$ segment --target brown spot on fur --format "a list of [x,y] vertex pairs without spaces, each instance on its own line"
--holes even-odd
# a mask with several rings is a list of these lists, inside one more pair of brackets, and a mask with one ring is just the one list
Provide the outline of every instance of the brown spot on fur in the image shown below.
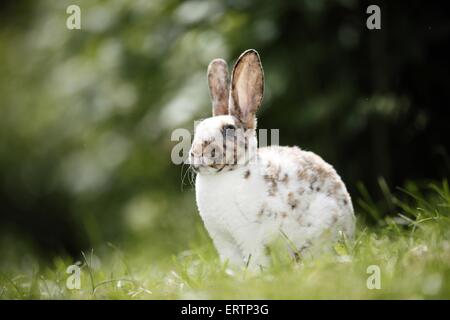
[[289,179],[289,177],[287,173],[285,173],[281,178],[281,166],[270,161],[267,162],[265,174],[263,176],[265,180],[269,185],[269,194],[270,196],[274,196],[278,190],[278,182],[282,182],[283,184],[287,184]]
[[270,179],[279,180],[279,177],[281,169],[279,165],[275,165],[270,161],[268,161],[267,166],[266,175],[270,176],[272,178]]
[[288,174],[286,172],[281,180],[281,182],[285,184],[286,185],[288,184],[289,178]]
[[333,214],[332,217],[332,225],[336,223],[338,220],[338,215],[337,214]]
[[339,192],[341,188],[341,183],[335,179],[332,184],[330,188],[328,189],[327,194],[329,196],[336,197]]
[[268,189],[269,196],[275,196],[278,190],[278,186],[277,181],[279,178],[280,168],[279,166],[275,166],[270,160],[267,164],[267,168],[266,172],[263,177],[266,182],[267,182],[269,186],[269,191]]
[[301,215],[297,217],[296,221],[301,225],[303,225],[304,219],[302,215]]
[[204,148],[205,148],[211,144],[212,142],[212,140],[206,140],[202,142],[203,149]]
[[299,167],[297,171],[297,176],[298,180],[308,183],[310,191],[321,191],[323,187],[329,180],[333,178],[334,174],[333,168],[327,164],[319,157],[309,152],[305,152],[297,155]]
[[296,199],[294,194],[293,192],[289,192],[288,194],[288,198],[287,201],[289,205],[292,208],[290,209],[295,209],[298,205],[298,199]]
[[278,190],[278,186],[276,181],[270,176],[266,175],[264,175],[264,178],[267,183],[268,183],[269,187],[268,192],[269,196],[275,196]]
[[307,170],[298,170],[297,172],[297,176],[298,180],[305,181],[309,180],[309,174]]
[[248,179],[249,178],[251,173],[250,170],[247,170],[244,174],[244,179]]
[[314,185],[317,183],[318,179],[317,175],[313,175],[311,176],[310,177],[310,189],[313,190],[314,190]]
[[282,218],[286,218],[287,217],[287,213],[286,212],[282,212],[281,215]]
[[323,181],[328,179],[332,176],[332,172],[326,168],[322,166],[318,165],[319,166],[315,166],[315,169],[317,176],[318,174],[319,180]]

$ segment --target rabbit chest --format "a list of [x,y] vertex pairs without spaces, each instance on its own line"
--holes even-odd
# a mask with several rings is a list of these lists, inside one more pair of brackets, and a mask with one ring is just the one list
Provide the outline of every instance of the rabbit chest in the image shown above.
[[261,221],[258,221],[258,214],[263,202],[265,189],[260,176],[252,166],[246,166],[232,171],[226,172],[216,175],[197,175],[196,182],[196,199],[200,214],[210,235],[214,238],[216,234],[228,238],[236,239],[236,241],[250,232],[257,232],[261,227]]

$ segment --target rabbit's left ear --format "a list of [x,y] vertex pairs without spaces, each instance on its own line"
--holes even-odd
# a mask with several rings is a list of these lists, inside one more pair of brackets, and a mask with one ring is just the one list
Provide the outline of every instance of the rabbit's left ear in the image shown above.
[[242,53],[235,65],[232,73],[230,103],[230,114],[235,116],[243,123],[246,128],[253,129],[256,127],[256,120],[255,115],[257,110],[260,106],[262,101],[264,88],[264,74],[259,56],[256,50],[250,49]]
[[209,64],[207,73],[209,89],[210,89],[210,94],[213,106],[213,116],[223,115],[227,115],[228,113],[229,88],[228,69],[227,63],[222,59],[215,59]]

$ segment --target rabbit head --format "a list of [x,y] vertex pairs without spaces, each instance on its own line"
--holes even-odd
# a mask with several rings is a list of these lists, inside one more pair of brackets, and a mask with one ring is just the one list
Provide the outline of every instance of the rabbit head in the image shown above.
[[250,49],[241,54],[233,69],[230,82],[228,75],[227,63],[221,59],[215,59],[209,65],[207,75],[212,105],[212,112],[213,116],[202,121],[196,126],[192,145],[189,154],[189,162],[193,169],[199,173],[212,174],[235,169],[238,165],[246,165],[256,153],[257,148],[256,129],[256,113],[262,102],[264,86],[264,77],[262,67],[258,53],[254,50]]

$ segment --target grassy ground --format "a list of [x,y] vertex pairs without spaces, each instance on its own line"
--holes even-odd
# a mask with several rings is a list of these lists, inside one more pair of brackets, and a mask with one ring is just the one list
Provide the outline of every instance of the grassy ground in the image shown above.
[[[359,220],[357,234],[354,241],[344,239],[335,246],[335,253],[312,260],[305,257],[300,263],[296,263],[283,253],[273,256],[273,266],[264,272],[252,273],[245,270],[232,270],[220,263],[210,241],[200,225],[195,241],[185,247],[191,248],[174,256],[156,257],[141,247],[123,251],[110,243],[95,251],[85,252],[80,262],[80,289],[69,290],[66,285],[69,275],[65,271],[75,261],[59,258],[44,268],[31,258],[17,262],[8,261],[0,274],[0,298],[5,299],[201,299],[256,299],[260,298],[275,299],[365,299],[392,298],[397,299],[450,298],[450,192],[447,182],[421,189],[412,184],[392,194],[381,179],[379,183],[386,199],[381,203],[375,204],[363,187],[359,188],[363,197],[355,201],[356,206],[377,221],[376,225]],[[379,268],[381,289],[368,289],[367,282],[374,284],[370,277]],[[387,211],[392,214],[390,218],[379,218]]]

